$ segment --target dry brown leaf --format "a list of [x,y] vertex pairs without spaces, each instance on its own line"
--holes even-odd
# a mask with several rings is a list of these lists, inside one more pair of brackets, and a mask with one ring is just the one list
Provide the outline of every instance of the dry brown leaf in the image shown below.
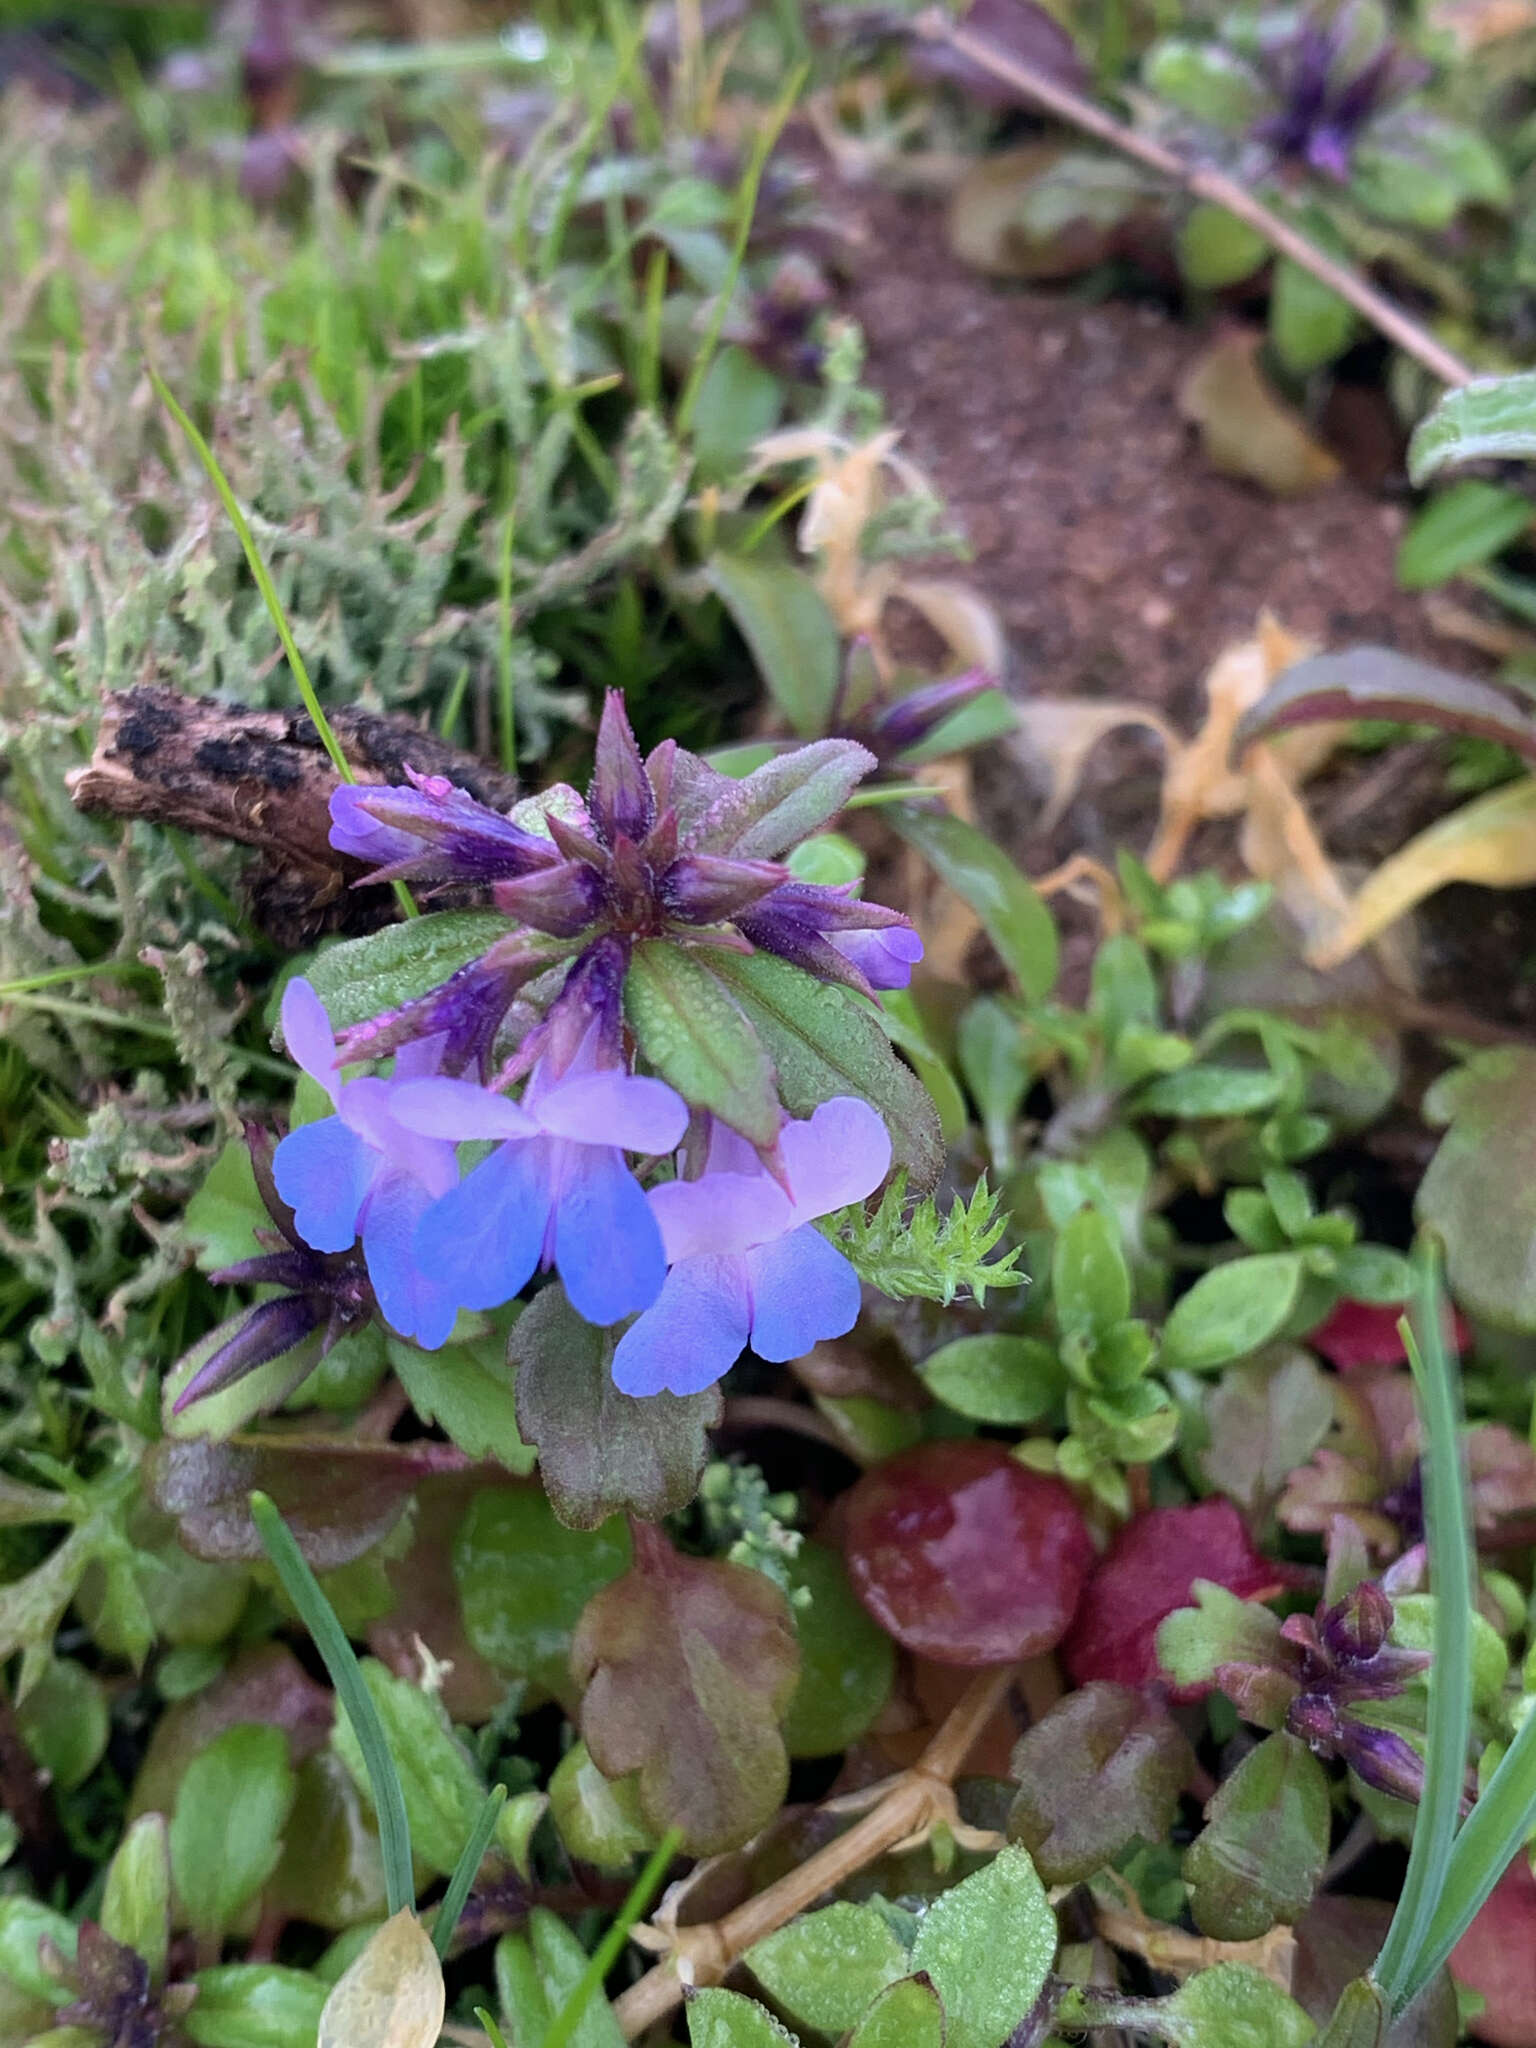
[[436,2048],[445,2013],[445,1992],[440,1962],[425,1929],[410,1908],[404,1908],[381,1926],[331,1989],[321,2015],[316,2048]]
[[855,444],[820,428],[788,429],[757,442],[754,453],[760,467],[814,461],[818,474],[808,497],[797,536],[801,552],[818,556],[817,585],[844,639],[867,639],[880,674],[889,675],[892,665],[881,628],[885,609],[898,595],[924,616],[945,641],[961,666],[979,667],[1000,678],[1007,667],[1006,642],[995,611],[979,592],[951,577],[906,577],[896,561],[867,562],[862,551],[865,530],[887,500],[891,486],[908,494],[932,496],[931,486],[921,470],[898,452],[899,433],[887,429]]
[[1017,728],[1027,764],[1044,763],[1052,777],[1048,798],[1036,828],[1041,834],[1052,830],[1076,795],[1090,752],[1107,733],[1126,726],[1141,726],[1153,732],[1163,743],[1171,763],[1183,751],[1186,744],[1158,710],[1129,700],[1085,701],[1047,698],[1029,700],[1017,706]]
[[1273,885],[1278,902],[1289,912],[1302,934],[1310,959],[1313,948],[1326,946],[1348,918],[1350,907],[1346,888],[1322,848],[1302,800],[1269,749],[1261,745],[1251,749],[1246,780],[1247,804],[1240,840],[1240,852],[1251,873]]
[[1039,141],[985,157],[973,164],[952,194],[948,223],[949,245],[959,258],[989,275],[1037,280],[1070,278],[1095,268],[1114,255],[1130,223],[1150,206],[1144,175],[1128,162]]
[[[1248,801],[1248,762],[1254,749],[1234,766],[1231,759],[1233,739],[1242,718],[1283,671],[1314,651],[1311,644],[1291,634],[1267,612],[1261,615],[1254,638],[1228,646],[1217,658],[1206,678],[1207,715],[1194,739],[1171,755],[1163,789],[1160,823],[1146,863],[1156,879],[1167,881],[1176,869],[1192,829],[1204,819],[1233,816],[1244,810]],[[1300,748],[1272,741],[1264,744],[1289,780],[1301,780],[1330,755],[1344,728],[1333,725],[1285,735],[1283,741],[1302,740]]]
[[894,593],[920,613],[945,642],[962,668],[980,668],[992,677],[1001,679],[1007,668],[1007,649],[1002,627],[992,606],[975,589],[952,578],[900,578]]
[[1312,437],[1299,416],[1271,389],[1256,361],[1261,335],[1236,329],[1219,337],[1191,368],[1180,387],[1178,402],[1181,413],[1200,428],[1205,453],[1212,466],[1222,473],[1254,481],[1278,496],[1299,495],[1330,482],[1340,471],[1336,458]]

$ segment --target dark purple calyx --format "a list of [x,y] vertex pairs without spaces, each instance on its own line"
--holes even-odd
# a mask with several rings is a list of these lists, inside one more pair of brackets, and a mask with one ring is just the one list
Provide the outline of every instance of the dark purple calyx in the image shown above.
[[247,1124],[245,1136],[258,1189],[275,1229],[260,1233],[275,1246],[271,1251],[215,1271],[208,1276],[214,1285],[274,1286],[284,1291],[253,1306],[234,1333],[201,1366],[173,1404],[173,1414],[224,1389],[300,1346],[315,1330],[324,1330],[319,1356],[324,1357],[341,1337],[365,1324],[375,1315],[375,1299],[360,1249],[330,1254],[313,1251],[298,1235],[292,1211],[277,1192],[272,1169],[273,1145],[269,1132]]
[[1394,1699],[1431,1664],[1429,1653],[1393,1647],[1388,1640],[1394,1614],[1391,1600],[1379,1584],[1365,1580],[1338,1603],[1320,1608],[1315,1616],[1292,1615],[1281,1625],[1281,1638],[1292,1649],[1298,1689],[1287,1710],[1284,1725],[1320,1755],[1340,1757],[1369,1785],[1398,1798],[1416,1802],[1423,1785],[1423,1759],[1403,1735],[1360,1718],[1350,1710],[1362,1704]]

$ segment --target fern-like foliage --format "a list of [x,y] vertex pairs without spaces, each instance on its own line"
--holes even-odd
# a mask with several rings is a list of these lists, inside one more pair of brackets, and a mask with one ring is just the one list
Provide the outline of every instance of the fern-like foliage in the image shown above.
[[823,1220],[822,1228],[867,1283],[891,1299],[926,1298],[947,1305],[964,1293],[984,1304],[988,1288],[1025,1285],[1028,1276],[1017,1269],[1018,1247],[997,1258],[991,1257],[1008,1225],[983,1174],[968,1202],[957,1195],[948,1212],[941,1211],[931,1196],[911,1203],[904,1171],[896,1176],[872,1216],[857,1204]]

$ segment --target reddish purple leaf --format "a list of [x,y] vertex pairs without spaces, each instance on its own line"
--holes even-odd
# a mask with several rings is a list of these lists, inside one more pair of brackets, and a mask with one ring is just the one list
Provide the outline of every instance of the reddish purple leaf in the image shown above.
[[599,1769],[611,1779],[638,1772],[642,1811],[657,1832],[676,1825],[689,1855],[712,1855],[741,1845],[775,1814],[787,1789],[788,1761],[778,1725],[798,1679],[799,1651],[788,1605],[777,1587],[762,1574],[735,1565],[679,1555],[654,1526],[634,1521],[634,1566],[588,1602],[572,1646],[572,1674],[582,1691],[581,1732]]
[[1200,1502],[1150,1510],[1123,1529],[1092,1575],[1064,1646],[1064,1661],[1076,1685],[1102,1679],[1130,1686],[1145,1685],[1160,1676],[1155,1641],[1160,1623],[1173,1611],[1193,1604],[1193,1583],[1198,1579],[1213,1581],[1246,1600],[1271,1598],[1288,1583],[1288,1569],[1259,1555],[1235,1506],[1220,1496]]
[[1341,720],[1376,719],[1430,723],[1443,730],[1492,739],[1536,762],[1536,722],[1527,708],[1501,690],[1385,648],[1364,646],[1310,657],[1287,669],[1238,723],[1233,740],[1234,756],[1256,740],[1290,727]]

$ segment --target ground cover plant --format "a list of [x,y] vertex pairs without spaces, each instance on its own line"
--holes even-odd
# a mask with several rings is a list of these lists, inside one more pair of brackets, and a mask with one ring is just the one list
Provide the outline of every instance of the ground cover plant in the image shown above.
[[[1001,109],[942,22],[792,10],[501,19],[260,6],[223,15],[40,10],[0,41],[0,230],[8,276],[0,328],[0,2041],[64,2048],[619,2047],[1063,2048],[1387,2048],[1536,2042],[1532,1053],[1489,986],[1419,998],[1414,912],[1447,883],[1529,885],[1535,737],[1508,685],[1375,648],[1317,647],[1266,615],[1210,668],[1192,720],[1129,693],[1030,694],[940,501],[865,382],[827,162],[896,171],[930,144],[990,145]],[[987,0],[970,29],[1231,175],[1425,326],[1473,299],[1491,373],[1519,333],[1520,66],[1458,60],[1443,22],[1049,19]],[[1439,400],[1370,341],[1377,384],[1415,418],[1414,476],[1452,481],[1403,541],[1518,612],[1536,403],[1520,374],[1470,380]],[[1313,287],[1160,190],[1154,226],[1196,293],[1241,286],[1269,325],[1239,350],[1297,420],[1356,337]],[[1332,853],[1320,787],[1430,731],[1450,735],[1438,820],[1361,876]],[[1003,811],[1078,819],[1103,746],[1129,725],[1162,750],[1142,830],[1025,870]],[[1141,174],[1105,186],[1091,275],[1124,287]],[[1081,196],[1056,136],[1027,183]]]

